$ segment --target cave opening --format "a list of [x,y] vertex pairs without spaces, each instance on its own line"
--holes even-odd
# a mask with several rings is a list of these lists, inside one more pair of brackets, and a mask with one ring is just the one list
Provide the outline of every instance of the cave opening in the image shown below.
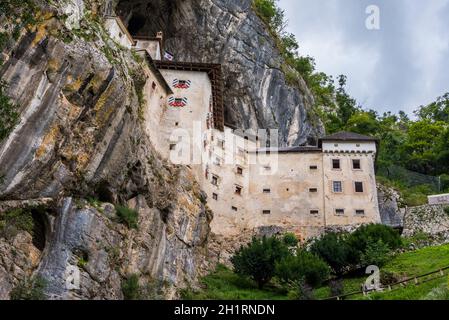
[[45,249],[46,243],[47,231],[46,212],[42,210],[38,209],[32,209],[31,212],[33,223],[32,242],[35,247],[41,252]]
[[128,24],[128,30],[131,35],[138,35],[140,30],[142,30],[144,27],[146,23],[146,19],[143,15],[137,14],[133,14]]

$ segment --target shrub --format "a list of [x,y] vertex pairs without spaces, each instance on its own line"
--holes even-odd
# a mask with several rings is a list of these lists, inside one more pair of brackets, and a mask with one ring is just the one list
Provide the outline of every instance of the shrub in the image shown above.
[[255,281],[260,289],[271,280],[275,272],[275,263],[282,260],[290,254],[288,248],[283,241],[281,241],[275,237],[264,237],[261,239],[254,238],[248,246],[240,248],[231,259],[234,269],[236,273],[244,276],[248,276]]
[[117,207],[116,205],[116,212],[120,222],[124,224],[129,228],[133,229],[137,229],[138,227],[138,212],[135,210],[131,209],[127,207],[118,205]]
[[360,263],[364,266],[375,265],[379,267],[383,266],[387,261],[389,257],[390,248],[380,239],[376,241],[372,239],[369,239],[366,247],[364,251],[361,255]]
[[136,274],[131,274],[127,279],[126,278],[122,284],[122,290],[124,298],[124,300],[140,300],[141,296],[141,289],[139,283],[139,276]]
[[288,294],[288,298],[292,300],[314,300],[315,298],[313,288],[309,285],[303,280],[298,280],[300,281],[297,281],[293,284],[291,289]]
[[444,212],[449,215],[449,206],[448,206],[444,208]]
[[324,261],[313,254],[300,248],[295,256],[288,256],[279,262],[276,263],[275,273],[278,278],[285,283],[298,281],[302,279],[309,285],[313,287],[319,287],[329,276],[330,272],[330,268]]
[[314,241],[310,247],[310,251],[325,261],[337,275],[341,275],[351,267],[356,261],[356,253],[347,242],[348,234],[331,232]]
[[20,231],[25,231],[33,235],[34,222],[32,216],[31,211],[29,210],[19,208],[17,209],[13,209],[4,213],[0,217],[0,237],[8,238],[8,239],[13,237]]
[[9,97],[5,95],[4,91],[5,85],[3,82],[0,82],[0,120],[1,118],[0,125],[0,142],[9,136],[9,135],[16,125],[19,119],[19,114],[16,110],[17,108],[11,101]]
[[295,234],[291,233],[286,233],[283,238],[284,243],[289,247],[295,247],[297,246],[299,241],[298,240]]
[[25,279],[18,284],[10,293],[10,300],[45,300],[46,298],[44,291],[47,285],[46,280],[39,276],[33,278]]
[[350,246],[356,250],[361,255],[367,249],[368,245],[371,241],[376,241],[380,240],[392,250],[399,248],[402,244],[402,240],[399,232],[388,226],[383,225],[379,224],[370,224],[362,226],[349,236],[348,241]]

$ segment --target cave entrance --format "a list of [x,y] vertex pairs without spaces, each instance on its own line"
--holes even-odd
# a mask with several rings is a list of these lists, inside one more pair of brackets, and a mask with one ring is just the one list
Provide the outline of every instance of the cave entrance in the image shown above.
[[128,30],[131,35],[138,35],[139,31],[144,27],[146,22],[146,18],[142,15],[138,14],[133,14],[128,24]]
[[33,229],[32,242],[35,247],[40,251],[42,252],[45,248],[46,242],[47,226],[46,217],[46,213],[44,210],[38,209],[32,209],[31,211],[33,222]]

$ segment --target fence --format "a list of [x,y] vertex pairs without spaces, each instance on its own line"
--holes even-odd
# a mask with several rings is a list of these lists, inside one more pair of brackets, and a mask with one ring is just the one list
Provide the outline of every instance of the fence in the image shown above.
[[[399,290],[410,285],[416,285],[416,286],[438,279],[442,278],[448,275],[449,266],[429,273],[414,277],[409,278],[387,286],[383,288],[383,292],[390,292],[394,291]],[[343,300],[349,297],[362,294],[363,295],[368,295],[373,292],[379,292],[375,290],[377,289],[373,289],[364,291],[362,290],[342,295],[330,297],[322,300]]]
[[382,166],[377,169],[377,174],[391,180],[398,181],[405,185],[407,187],[414,187],[420,185],[427,185],[432,188],[433,191],[437,192],[441,192],[441,185],[439,177],[422,174],[417,172],[411,171],[399,166],[392,165],[390,166]]

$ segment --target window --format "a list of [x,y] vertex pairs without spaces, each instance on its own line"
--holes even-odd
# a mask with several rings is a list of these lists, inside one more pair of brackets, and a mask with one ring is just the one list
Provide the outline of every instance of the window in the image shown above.
[[316,188],[310,188],[309,191],[311,193],[317,193],[318,191],[318,189]]
[[271,167],[269,166],[264,166],[264,170],[267,171],[271,171]]
[[175,122],[175,126],[179,126],[179,122]]
[[336,193],[341,193],[343,192],[343,188],[342,183],[341,181],[334,181],[333,184],[333,192]]
[[319,214],[319,210],[310,210],[310,214],[313,215],[318,215]]
[[214,193],[213,194],[212,196],[214,201],[215,199],[217,202],[218,198],[218,194]]
[[271,214],[271,210],[263,210],[263,214],[266,215],[267,215]]
[[176,144],[170,144],[170,147],[169,147],[171,151],[175,150],[176,148]]
[[358,193],[362,193],[364,192],[363,183],[364,182],[355,182],[355,192]]
[[240,186],[236,185],[235,188],[235,194],[240,195],[242,194],[242,189],[244,189]]
[[152,82],[152,88],[153,90],[156,89],[156,83],[154,82]]
[[218,177],[214,175],[212,177],[212,185],[218,186]]
[[360,144],[356,144],[356,147],[360,147],[361,145]]
[[353,159],[355,160],[352,160],[353,165],[353,169],[356,170],[360,170],[361,168],[361,161],[357,159]]
[[310,170],[317,170],[318,168],[319,167],[315,165],[311,165],[313,166],[310,166]]
[[272,193],[271,192],[271,189],[267,188],[264,188],[263,191],[263,193],[268,194]]
[[237,212],[238,210],[238,208],[234,206],[230,209],[232,209],[232,211]]
[[340,160],[338,159],[333,159],[332,162],[332,168],[335,169],[341,169],[340,162]]
[[237,167],[236,172],[238,175],[243,175],[243,168],[241,167]]
[[365,210],[356,210],[356,215],[365,215]]
[[338,147],[340,145],[338,144],[334,144],[334,147]]
[[345,210],[343,209],[336,209],[335,211],[336,215],[344,215],[345,214]]

